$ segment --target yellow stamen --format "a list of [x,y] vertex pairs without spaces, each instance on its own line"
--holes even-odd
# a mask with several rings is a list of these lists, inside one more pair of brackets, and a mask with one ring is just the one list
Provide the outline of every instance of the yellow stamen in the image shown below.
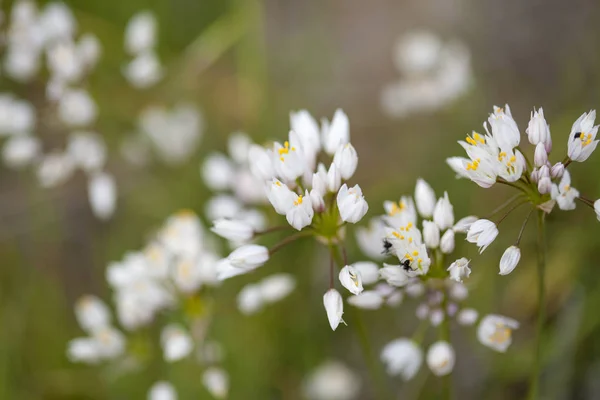
[[299,205],[303,203],[303,196],[301,195],[299,195],[297,200],[295,202],[294,200],[294,205],[298,206]]

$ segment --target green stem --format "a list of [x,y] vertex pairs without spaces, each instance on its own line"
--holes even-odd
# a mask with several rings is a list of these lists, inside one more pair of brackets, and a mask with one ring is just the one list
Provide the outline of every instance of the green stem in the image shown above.
[[539,309],[537,323],[534,363],[530,380],[530,386],[528,400],[534,400],[539,398],[539,380],[541,369],[541,361],[542,339],[543,330],[545,319],[545,266],[546,262],[545,235],[545,229],[544,225],[545,219],[545,213],[539,209],[538,214],[537,255],[538,261],[537,265],[538,281],[538,299]]
[[[387,393],[387,389],[385,381],[385,375],[382,370],[379,362],[372,349],[369,339],[367,330],[362,318],[360,310],[352,306],[349,313],[352,315],[352,326],[359,339],[362,352],[370,374],[374,384],[377,399],[390,399],[393,397]],[[337,248],[333,243],[329,243],[329,248],[332,256],[340,269],[345,265],[343,258]]]

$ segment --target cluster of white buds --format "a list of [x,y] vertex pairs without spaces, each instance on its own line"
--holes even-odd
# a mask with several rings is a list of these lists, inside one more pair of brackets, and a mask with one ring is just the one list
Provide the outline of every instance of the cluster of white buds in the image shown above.
[[521,205],[530,204],[532,209],[524,221],[516,243],[505,251],[500,261],[500,275],[506,275],[513,271],[519,262],[521,255],[519,244],[530,215],[533,210],[538,209],[541,218],[546,214],[551,213],[555,206],[562,210],[575,210],[577,200],[595,210],[600,209],[600,203],[586,198],[571,185],[571,177],[567,168],[573,161],[582,162],[587,160],[597,146],[596,137],[598,126],[594,126],[596,112],[593,110],[580,116],[575,122],[568,137],[567,154],[561,162],[552,163],[548,158],[552,148],[552,137],[542,108],[533,111],[526,131],[528,140],[535,148],[533,154],[533,165],[525,156],[520,149],[521,134],[508,105],[504,108],[495,107],[484,126],[486,134],[474,133],[458,143],[466,150],[468,158],[458,157],[449,158],[447,162],[459,177],[466,177],[486,189],[498,183],[510,186],[518,190],[518,194],[496,209],[492,215],[508,209],[506,213],[497,220],[481,219],[472,224],[467,235],[467,241],[477,244],[481,253],[495,240],[499,233],[498,226],[511,212]]
[[[466,305],[469,290],[462,282],[468,278],[471,272],[469,260],[463,257],[451,262],[455,247],[455,235],[466,233],[478,218],[473,216],[466,217],[455,222],[453,207],[446,192],[439,199],[429,184],[420,178],[416,185],[414,198],[403,195],[398,202],[388,201],[384,202],[385,215],[374,218],[368,227],[357,231],[357,242],[367,255],[375,255],[377,259],[388,256],[395,256],[400,264],[384,264],[380,270],[376,264],[368,262],[354,264],[350,277],[355,276],[360,290],[347,300],[350,305],[365,309],[377,309],[384,305],[395,306],[401,303],[404,298],[417,299],[416,315],[422,324],[413,337],[396,339],[385,346],[381,353],[381,358],[390,374],[400,375],[407,380],[415,376],[424,360],[420,344],[428,327],[434,327],[440,331],[440,340],[430,346],[426,357],[427,365],[436,376],[448,375],[452,370],[455,362],[455,353],[449,340],[449,322],[454,319],[459,325],[470,326],[477,322],[478,312]],[[480,335],[481,342],[485,345],[497,349],[493,344],[490,334]],[[489,332],[487,317],[480,323],[479,332]],[[501,345],[506,349],[510,343],[510,334]],[[375,284],[375,288],[363,290],[363,286]],[[517,327],[513,324],[509,324],[510,330]],[[379,279],[386,281],[377,283]]]
[[[177,324],[171,323],[162,328],[159,345],[162,349],[164,362],[171,363],[191,357],[196,349],[198,363],[205,367],[203,381],[207,389],[217,398],[225,398],[228,390],[228,375],[219,367],[213,364],[220,362],[220,356],[214,356],[216,343],[206,339],[207,325],[212,317],[209,294],[201,289],[218,285],[217,272],[218,257],[212,250],[213,246],[199,219],[190,211],[183,211],[169,218],[150,243],[141,251],[129,252],[123,260],[109,265],[105,276],[113,292],[117,319],[121,327],[128,333],[132,333],[152,323],[158,313],[175,312],[185,316],[184,320]],[[70,359],[77,362],[94,363],[110,360],[116,362],[131,359],[142,363],[145,356],[128,350],[126,344],[126,335],[111,326],[110,312],[103,302],[92,296],[84,296],[76,305],[76,315],[80,325],[89,337],[74,339],[69,343],[68,354]],[[149,397],[156,396],[161,393],[174,393],[172,386],[166,382],[160,382],[150,390]]]
[[[291,128],[288,139],[283,144],[276,142],[271,146],[265,147],[254,144],[244,135],[236,134],[229,142],[229,157],[219,154],[212,154],[204,163],[202,172],[207,185],[215,190],[231,190],[236,194],[240,185],[244,196],[237,195],[241,202],[231,196],[221,195],[209,203],[208,214],[214,217],[213,232],[229,240],[233,247],[240,246],[218,264],[218,279],[225,279],[250,272],[265,263],[273,253],[282,247],[304,236],[313,236],[328,246],[342,269],[339,276],[342,285],[355,295],[360,293],[362,284],[357,271],[340,257],[338,247],[344,238],[346,225],[359,222],[367,212],[368,207],[359,185],[349,186],[347,182],[355,173],[358,163],[358,154],[350,142],[349,120],[342,110],[336,111],[331,121],[323,120],[320,126],[308,112],[303,110],[290,115]],[[276,213],[285,216],[288,224],[299,232],[286,238],[271,249],[248,242],[264,234],[285,229],[285,225],[264,229],[264,220],[256,210],[245,208],[249,204],[257,204],[266,200],[271,204]],[[330,288],[324,296],[324,304],[331,327],[334,331],[342,320],[343,302],[340,293],[334,288],[333,259],[330,274]],[[248,286],[240,295],[240,307],[247,313],[259,309],[263,302],[260,286]],[[263,192],[254,194],[257,187]],[[249,169],[251,176],[246,175]]]
[[452,102],[467,92],[471,85],[473,76],[469,49],[462,42],[455,40],[445,42],[437,35],[428,31],[414,31],[406,34],[399,39],[394,49],[394,64],[402,76],[398,81],[386,85],[381,94],[381,105],[385,113],[392,117],[401,118],[414,114],[435,111]]
[[135,88],[144,89],[152,86],[159,82],[163,75],[163,69],[155,51],[157,31],[157,22],[154,14],[149,11],[142,11],[135,14],[129,21],[125,33],[125,51],[134,58],[123,68],[123,74],[131,85]]

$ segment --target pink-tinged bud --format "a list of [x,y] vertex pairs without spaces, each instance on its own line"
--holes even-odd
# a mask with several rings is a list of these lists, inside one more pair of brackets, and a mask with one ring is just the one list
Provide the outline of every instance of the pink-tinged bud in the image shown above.
[[540,167],[547,164],[548,160],[548,156],[545,147],[544,143],[539,142],[536,146],[534,156],[534,164],[536,167]]
[[550,174],[553,179],[558,179],[562,177],[564,173],[565,169],[564,165],[560,161],[553,166],[552,167],[550,171]]
[[530,176],[531,180],[533,183],[537,183],[539,180],[539,171],[536,167],[536,169],[534,169]]
[[552,186],[552,182],[550,178],[548,177],[544,177],[539,180],[538,185],[538,190],[540,194],[546,194],[550,193]]

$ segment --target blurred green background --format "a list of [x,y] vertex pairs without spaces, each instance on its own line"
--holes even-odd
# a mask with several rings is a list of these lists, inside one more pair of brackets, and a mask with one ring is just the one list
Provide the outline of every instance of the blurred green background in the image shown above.
[[[169,367],[156,362],[143,370],[114,379],[99,368],[70,364],[64,355],[67,341],[82,334],[73,316],[73,301],[88,292],[110,299],[104,278],[105,265],[132,249],[139,249],[168,215],[184,207],[201,213],[209,194],[200,179],[199,168],[203,155],[214,149],[225,150],[227,134],[242,129],[258,142],[287,135],[290,110],[307,109],[316,117],[331,116],[336,108],[343,108],[350,118],[352,141],[361,159],[353,181],[360,184],[370,205],[370,217],[382,213],[381,201],[412,193],[417,176],[429,180],[439,196],[447,189],[457,217],[486,214],[511,194],[503,188],[481,189],[466,181],[457,181],[444,158],[462,153],[456,141],[480,126],[493,106],[508,102],[523,133],[533,107],[543,106],[553,134],[553,161],[562,160],[571,123],[583,112],[600,105],[600,5],[592,1],[490,0],[333,1],[217,0],[68,0],[83,30],[97,34],[103,45],[103,57],[90,81],[91,91],[99,106],[98,128],[112,149],[135,126],[137,114],[145,104],[190,100],[199,104],[207,123],[201,146],[190,162],[172,169],[157,163],[143,169],[131,168],[112,151],[107,168],[117,177],[119,192],[117,213],[108,223],[95,220],[88,207],[84,177],[77,177],[58,189],[39,189],[31,172],[0,171],[0,399],[142,399],[155,379],[170,378],[182,399],[210,398],[200,384],[200,373],[185,362]],[[353,329],[345,327],[331,333],[321,303],[328,279],[318,272],[328,268],[327,253],[316,244],[303,242],[286,249],[254,274],[227,281],[216,293],[217,316],[211,331],[227,351],[223,367],[231,374],[230,399],[301,399],[302,379],[325,359],[340,359],[361,375],[361,399],[374,399],[374,388]],[[543,399],[600,399],[600,289],[598,223],[592,211],[579,206],[576,211],[555,213],[549,218],[548,330],[544,342]],[[525,209],[504,221],[498,241],[480,257],[474,247],[457,243],[465,256],[473,259],[470,303],[482,313],[493,312],[516,318],[522,325],[508,354],[497,354],[477,343],[474,329],[453,328],[452,337],[458,356],[454,374],[455,398],[500,399],[524,397],[532,352],[533,324],[536,315],[534,234],[528,229],[522,242],[523,260],[510,276],[498,277],[498,259],[516,237]],[[398,78],[390,52],[398,36],[415,28],[428,28],[444,37],[461,38],[471,49],[475,82],[469,93],[440,111],[399,120],[388,119],[379,108],[379,92],[384,84]],[[125,56],[122,44],[125,23],[134,13],[145,8],[156,13],[159,24],[159,56],[169,70],[169,78],[143,95],[128,88],[120,72]],[[291,296],[251,318],[237,312],[235,296],[243,285],[280,270],[295,274],[299,286]],[[375,353],[391,339],[412,334],[417,322],[410,300],[398,308],[362,313]],[[415,380],[404,384],[398,377],[386,380],[396,398],[438,398],[439,382],[423,368]],[[600,193],[600,158],[596,155],[584,164],[572,165],[573,186],[592,199]],[[23,94],[23,88],[1,78],[2,90]],[[350,237],[350,260],[364,259]],[[1,4],[6,12],[11,1]]]

